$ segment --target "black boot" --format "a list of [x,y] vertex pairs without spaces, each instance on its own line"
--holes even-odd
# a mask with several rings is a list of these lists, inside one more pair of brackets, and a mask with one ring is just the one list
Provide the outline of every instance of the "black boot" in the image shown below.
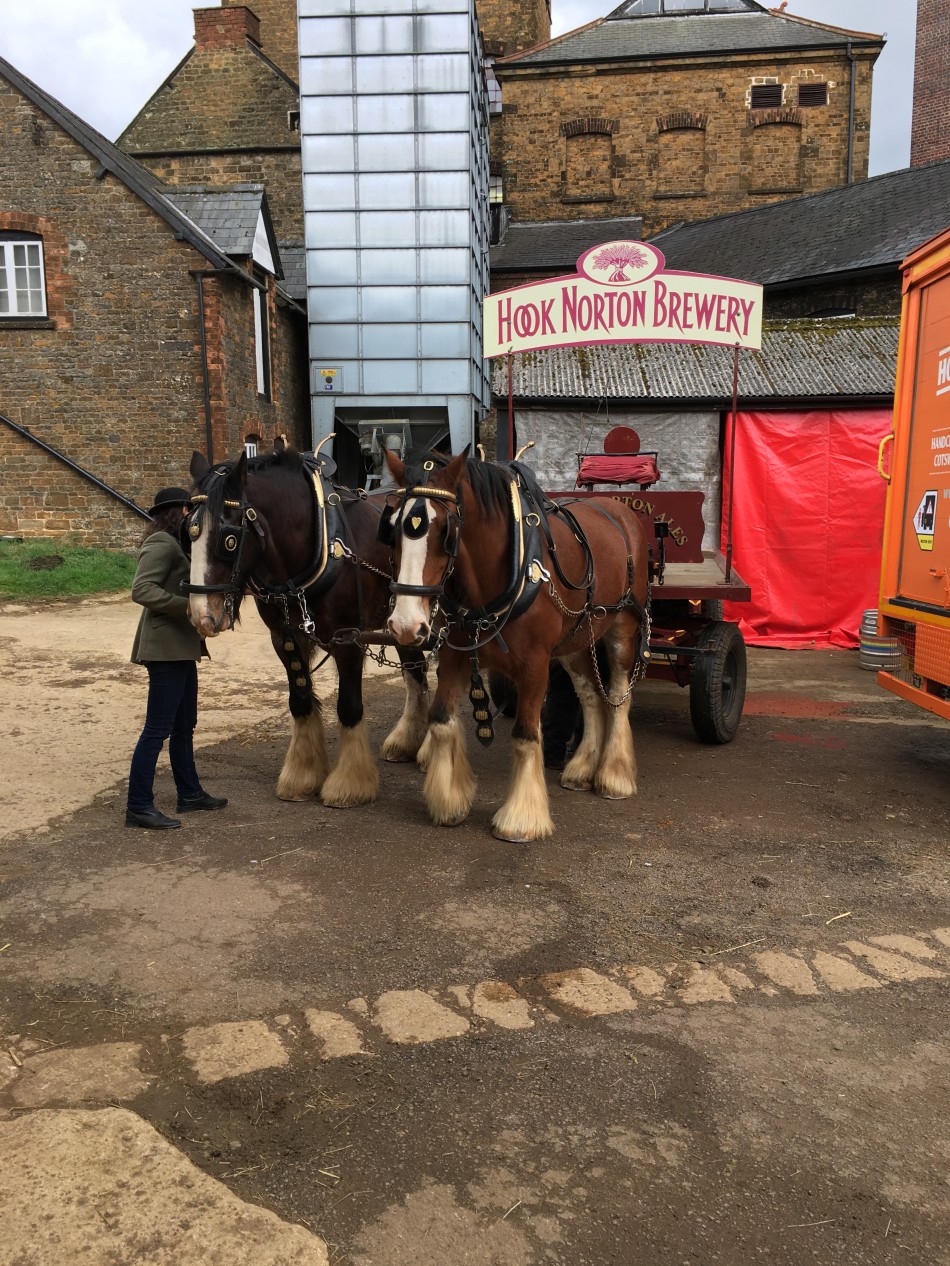
[[163,830],[177,829],[181,826],[180,822],[163,814],[158,809],[153,808],[148,810],[138,811],[127,809],[126,816],[126,826],[136,826],[148,829]]
[[177,806],[177,812],[181,813],[199,810],[215,810],[223,808],[228,804],[227,798],[212,797],[208,792],[202,792],[199,796],[187,798],[178,797]]

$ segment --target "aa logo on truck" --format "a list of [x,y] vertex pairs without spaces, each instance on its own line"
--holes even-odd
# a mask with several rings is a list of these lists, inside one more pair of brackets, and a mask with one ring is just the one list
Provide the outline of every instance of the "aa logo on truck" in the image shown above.
[[922,550],[932,552],[934,547],[934,534],[936,518],[938,494],[936,490],[928,490],[923,495],[914,517],[914,524],[919,546]]

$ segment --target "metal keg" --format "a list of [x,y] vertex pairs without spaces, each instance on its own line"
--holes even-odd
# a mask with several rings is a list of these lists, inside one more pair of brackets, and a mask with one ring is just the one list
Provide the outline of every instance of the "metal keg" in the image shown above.
[[902,668],[902,656],[900,643],[897,638],[880,636],[877,632],[878,611],[874,608],[864,611],[860,626],[860,640],[859,659],[860,667],[866,670],[896,672]]

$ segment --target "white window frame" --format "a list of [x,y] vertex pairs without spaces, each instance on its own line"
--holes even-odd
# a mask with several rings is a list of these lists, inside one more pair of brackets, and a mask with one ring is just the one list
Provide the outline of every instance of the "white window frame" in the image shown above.
[[260,399],[271,401],[271,391],[270,335],[268,298],[266,290],[259,290],[255,288],[252,292],[256,377],[257,394]]
[[[0,240],[0,298],[6,298],[7,307],[0,311],[0,319],[46,318],[48,312],[47,303],[44,254],[42,237],[26,235],[18,237],[12,236]],[[20,307],[19,295],[24,289],[17,286],[17,269],[30,269],[38,265],[40,288],[25,287],[28,308]],[[16,248],[26,248],[27,252],[30,247],[36,248],[38,255],[38,264],[16,263]],[[34,298],[39,306],[32,306]]]

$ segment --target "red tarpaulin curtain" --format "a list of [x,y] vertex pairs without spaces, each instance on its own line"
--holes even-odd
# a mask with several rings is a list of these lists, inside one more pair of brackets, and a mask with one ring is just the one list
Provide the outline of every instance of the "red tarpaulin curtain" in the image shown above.
[[[878,605],[886,485],[877,472],[878,444],[892,426],[890,410],[869,410],[816,412],[737,413],[733,526],[735,570],[751,586],[751,603],[726,603],[726,619],[737,621],[747,642],[753,645],[783,647],[857,647],[862,611]],[[728,488],[729,424],[727,417],[725,479]],[[724,510],[722,543],[725,551],[727,524]]]

